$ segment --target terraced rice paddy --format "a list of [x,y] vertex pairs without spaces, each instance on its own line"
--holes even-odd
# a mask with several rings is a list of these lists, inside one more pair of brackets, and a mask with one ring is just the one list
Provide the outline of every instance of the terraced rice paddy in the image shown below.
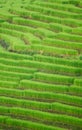
[[82,1],[80,0],[0,0],[0,130],[82,130]]

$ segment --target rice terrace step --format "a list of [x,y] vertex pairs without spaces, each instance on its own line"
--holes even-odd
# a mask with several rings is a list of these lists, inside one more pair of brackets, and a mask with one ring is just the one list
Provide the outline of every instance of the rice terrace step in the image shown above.
[[82,0],[0,0],[0,130],[82,130]]

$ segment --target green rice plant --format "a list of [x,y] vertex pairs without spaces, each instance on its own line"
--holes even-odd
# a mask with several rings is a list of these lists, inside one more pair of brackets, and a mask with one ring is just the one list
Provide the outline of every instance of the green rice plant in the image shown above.
[[69,3],[74,5],[77,6],[79,5],[80,1],[81,0],[73,0],[75,1],[70,0]]
[[[48,15],[45,15],[44,19],[47,18],[45,19],[51,22],[54,22],[55,20],[55,23],[59,23],[62,24],[60,23],[65,24],[69,26],[82,26],[82,23],[79,21],[81,20],[71,19],[66,18],[68,19],[61,19],[60,17],[51,17],[49,14],[50,9],[46,10],[48,13],[49,17],[46,16]],[[42,14],[43,8],[42,6],[42,8],[38,6],[37,7],[33,5],[34,6],[30,5],[29,7],[26,7],[26,9],[31,9],[31,11],[35,11],[39,10],[41,13]],[[43,14],[45,14],[44,12],[46,11],[44,11]],[[59,13],[61,14],[61,12]],[[53,14],[55,14],[54,12]],[[58,14],[56,15],[58,16]],[[64,5],[64,7],[65,7],[65,6]],[[61,15],[61,16],[62,16],[63,15]],[[67,15],[66,14],[66,16],[67,16]],[[78,15],[77,14],[77,16],[78,16]],[[75,17],[76,17],[76,16],[75,15]],[[42,15],[41,15],[41,16],[42,16]]]
[[[4,81],[0,80],[0,87],[2,87],[7,88],[5,87],[10,88],[16,88],[18,85],[18,83],[13,81],[6,81],[2,80]],[[12,77],[12,79],[13,79],[13,78]]]
[[74,80],[74,78],[72,77],[59,75],[51,74],[41,73],[39,72],[34,74],[34,79],[37,80],[49,83],[55,84],[55,83],[59,84],[63,84],[68,85],[73,84]]
[[44,7],[44,8],[40,6],[34,5],[35,4],[31,5],[28,5],[26,8],[32,11],[35,11],[40,12],[44,14],[58,17],[67,18],[80,19],[81,19],[81,14],[79,17],[78,14],[70,13],[71,12],[66,12],[55,9],[56,10],[48,8]]
[[8,75],[9,77],[13,77],[21,79],[31,79],[32,78],[32,74],[28,74],[15,72],[4,71],[0,70],[0,74],[3,76]]
[[55,35],[55,38],[68,41],[77,42],[82,42],[82,37],[78,35],[73,35],[66,33],[59,33]]
[[0,129],[11,129],[16,130],[20,129],[21,130],[26,129],[35,130],[68,130],[66,129],[75,130],[82,130],[82,108],[81,110],[82,104],[82,86],[81,88],[82,82],[81,78],[82,76],[82,63],[81,59],[82,51],[82,44],[81,46],[82,38],[81,33],[82,21],[81,23],[82,17],[81,0],[35,0],[36,1],[30,0],[18,0],[14,1],[10,0],[4,0],[0,2],[0,39],[1,43],[0,52],[0,116]]
[[0,24],[4,22],[4,20],[0,18]]
[[[19,8],[15,7],[11,8],[9,10],[10,13],[15,14],[19,16],[24,16],[25,18],[28,14],[28,12],[24,9],[22,7],[22,10],[19,6]],[[17,9],[18,9],[18,10],[17,11]]]
[[[46,8],[43,8],[39,6],[32,4],[34,5],[28,5],[28,7],[26,6],[25,8],[31,11],[43,12],[41,13],[46,14],[51,13],[49,12],[51,11]],[[50,15],[51,14],[49,14],[49,15]]]
[[[47,3],[52,2],[54,5],[54,3],[58,3],[61,4],[59,3],[63,4],[65,1],[66,3],[70,1],[68,0],[54,0],[56,1],[52,0],[49,0],[45,1],[45,2],[49,2]],[[39,0],[40,2],[44,2],[44,1],[45,0]],[[37,0],[33,3],[35,3],[39,1]]]
[[80,55],[79,59],[82,60],[82,55]]
[[28,46],[24,45],[16,44],[18,45],[14,44],[13,46],[9,46],[8,51],[13,51],[14,52],[26,54],[27,52],[27,47]]
[[[48,63],[47,64],[43,64],[42,68],[43,70],[46,70],[47,73],[47,70],[51,71],[51,72],[56,74],[57,73],[57,74],[64,74],[64,75],[66,74],[66,75],[74,76],[74,75],[81,75],[82,72],[82,69],[81,68],[69,67],[63,65],[56,65],[56,64],[52,65],[52,64],[48,64]],[[42,65],[42,63],[41,64]],[[48,69],[46,70],[46,69]]]
[[81,9],[82,6],[82,1],[80,1],[78,5]]
[[[46,2],[44,1],[40,2],[36,1],[33,3],[39,6],[50,8],[55,9],[66,11],[72,12],[75,13],[80,13],[81,15],[82,9],[71,5],[68,5],[70,6],[66,5],[64,6],[63,4],[59,3],[54,3],[54,4],[51,2]],[[55,0],[54,2],[56,2]]]
[[[12,51],[18,52],[21,53],[27,53],[28,48],[27,50],[28,46],[27,45],[26,46],[23,40],[26,40],[24,41],[28,42],[27,39],[28,38],[26,36],[24,36],[22,41],[20,38],[15,37],[2,33],[0,35],[1,39],[5,40],[7,44],[8,47],[7,50]],[[37,42],[37,40],[33,40],[36,42]],[[28,35],[28,37],[29,37],[29,36]],[[30,38],[31,38],[31,37],[30,36]],[[34,41],[32,41],[32,42],[33,42]]]
[[55,101],[61,103],[68,104],[69,105],[73,105],[77,107],[81,107],[82,105],[82,100],[81,102],[82,98],[81,97],[75,96],[71,95],[73,96],[65,94],[64,94],[58,94],[53,96],[55,96]]
[[37,28],[35,33],[38,37],[39,36],[43,38],[47,37],[54,38],[55,34],[55,33],[50,30],[42,28]]
[[[56,48],[48,47],[48,46],[36,45],[36,46],[35,45],[32,45],[32,47],[31,47],[32,49],[30,49],[30,46],[28,48],[25,48],[27,50],[30,51],[30,52],[33,51],[34,52],[35,49],[38,49],[38,53],[41,53],[42,52],[44,53],[43,49],[47,50],[45,51],[45,54],[47,51],[48,55],[52,55],[52,54],[55,53],[54,55],[60,55],[61,56],[61,53],[59,53],[58,51],[62,51],[64,55],[65,54],[65,51],[64,51],[65,49],[60,49],[60,48],[57,48],[55,49]],[[72,61],[73,63],[71,63],[71,61],[68,60],[66,60],[66,62],[69,61],[70,63],[73,64],[73,66],[76,66],[77,63],[78,67],[80,66],[81,63],[80,61],[78,62],[77,61]],[[52,53],[52,50],[51,49],[53,49],[54,52]],[[50,53],[50,50],[51,50],[51,53]],[[3,59],[3,60],[6,60],[6,59]],[[62,60],[62,61],[65,61],[65,60]],[[67,48],[66,50],[68,50]],[[23,50],[24,52],[25,50]],[[9,60],[10,62],[11,60]],[[20,62],[22,62],[21,60]],[[30,63],[31,61],[29,61]],[[66,54],[67,54],[67,51]],[[3,62],[0,62],[3,63]],[[23,47],[21,46],[21,47]],[[42,48],[44,48],[42,49]],[[36,48],[35,47],[36,47]],[[38,47],[38,48],[37,47]],[[18,48],[19,49],[19,48]],[[21,48],[22,49],[22,48]],[[34,48],[34,49],[33,48]],[[40,48],[41,48],[41,49]],[[15,50],[16,50],[16,49]],[[22,51],[22,50],[21,50]],[[37,51],[37,50],[36,50]],[[69,51],[70,52],[70,51]],[[67,56],[67,55],[66,55]],[[14,60],[13,60],[14,61]],[[28,61],[28,60],[27,60]],[[16,61],[17,62],[17,61]],[[76,62],[76,63],[75,63]]]
[[2,64],[0,64],[0,70],[6,71],[13,72],[26,73],[26,74],[29,73],[33,73],[37,71],[37,70],[32,68],[28,68],[22,67],[23,68],[15,66],[10,66]]
[[14,31],[15,30],[6,29],[2,27],[0,27],[0,33],[8,34],[16,37],[22,37],[22,32]]
[[[68,19],[62,19],[58,17],[57,19],[57,17],[42,15],[41,13],[41,17],[41,18],[40,17],[40,16],[38,16],[40,19],[44,20],[44,21],[53,22],[55,21],[55,23],[59,23],[65,25],[70,26],[74,27],[72,26],[77,27],[82,26],[82,22],[81,24],[80,20]],[[21,25],[26,25],[32,27],[42,27],[48,29],[49,29],[49,25],[46,23],[45,22],[43,26],[43,22],[41,22],[34,20],[29,20],[31,19],[26,20],[22,18],[18,17],[20,18],[15,17],[17,18],[13,18],[13,23],[15,23]],[[42,26],[39,26],[40,24]],[[38,24],[39,22],[39,25]]]
[[39,91],[52,92],[65,93],[67,93],[68,89],[68,87],[63,85],[54,85],[45,83],[39,82],[28,80],[21,80],[19,86],[19,88],[28,89],[36,90]]
[[29,48],[29,50],[32,50],[34,52],[41,54],[41,53],[45,55],[47,54],[53,56],[57,55],[58,56],[62,56],[60,55],[67,56],[73,56],[78,55],[78,52],[76,50],[70,49],[66,49],[62,48],[52,47],[43,45],[39,45],[33,44],[35,45],[31,45]]
[[0,44],[0,52],[4,52],[5,50]]
[[[11,59],[1,58],[0,59],[0,63],[7,65],[14,66],[21,66],[19,62],[19,61]],[[22,62],[22,61],[21,60],[21,62]]]
[[79,60],[78,59],[76,60],[72,59],[74,60],[69,59],[61,58],[54,57],[41,55],[40,54],[36,54],[35,56],[34,54],[34,60],[37,61],[49,63],[57,64],[69,66],[82,68],[81,67],[82,65],[82,62]]
[[[81,1],[79,0],[74,0],[73,2],[70,0],[71,1],[67,0],[54,0],[56,1],[52,0],[48,0],[44,2],[49,2],[47,3],[52,2],[54,5],[56,3],[61,4],[65,4],[69,5],[70,4],[79,3]],[[38,1],[43,2],[45,0],[40,0]],[[34,2],[37,3],[35,2],[39,0],[37,0]]]
[[[72,117],[69,116],[63,115],[58,114],[60,115],[56,114],[52,114],[44,112],[27,109],[15,108],[13,108],[0,106],[0,110],[1,114],[3,114],[8,115],[6,114],[10,115],[11,114],[15,116],[20,116],[20,115],[24,117],[29,119],[30,118],[38,120],[41,120],[39,121],[44,120],[42,121],[43,123],[47,120],[50,124],[50,122],[55,122],[53,124],[54,126],[56,121],[58,123],[59,120],[61,123],[64,123],[71,126],[71,125],[75,127],[78,127],[79,127],[79,125],[82,121],[81,119],[70,116]],[[74,125],[74,124],[76,121],[80,123],[75,124],[75,126]],[[61,116],[63,117],[63,120],[60,119],[62,119]],[[66,122],[65,120],[66,118]],[[82,127],[81,125],[80,128],[81,127]],[[37,115],[39,116],[36,116]]]
[[31,27],[27,26],[27,27],[20,25],[13,24],[6,22],[5,22],[1,24],[2,27],[16,30],[24,32],[28,32],[33,33],[35,32],[35,29]]
[[13,23],[19,24],[21,25],[25,25],[28,26],[26,25],[36,28],[36,27],[49,28],[49,25],[46,23],[39,21],[35,20],[25,19],[18,17],[20,18],[13,18]]
[[64,5],[68,4],[66,5],[72,4],[70,5],[78,6],[78,5],[80,2],[80,0],[72,0],[74,1],[70,0],[59,0],[53,1],[55,0],[50,0],[54,5],[55,1],[57,3],[66,4]]
[[1,27],[0,29],[0,33],[2,33],[10,35],[17,37],[22,37],[23,33],[21,32],[16,31],[8,29]]
[[[14,34],[14,31],[15,31],[15,33],[20,33],[19,31],[21,31],[21,36],[20,37],[22,37],[22,39],[26,38],[27,41],[27,38],[28,38],[28,42],[31,42],[31,41],[34,43],[35,41],[36,43],[38,42],[39,43],[40,42],[40,39],[37,37],[33,35],[37,31],[35,31],[36,30],[31,28],[31,27],[25,27],[25,26],[21,26],[21,25],[9,24],[9,23],[5,22],[3,24],[1,24],[1,26],[2,28],[7,28],[7,29],[10,29],[9,31],[11,31],[11,29],[13,29],[13,36],[18,36]],[[28,32],[28,35],[25,34],[25,31],[27,33]],[[24,30],[22,31],[22,30]],[[26,37],[28,37],[26,38]],[[18,31],[18,32],[17,31]]]
[[55,93],[43,92],[39,92],[31,90],[21,90],[23,91],[19,90],[6,88],[0,88],[0,96],[7,96],[8,95],[10,97],[22,99],[22,98],[25,99],[29,99],[33,100],[31,99],[37,100],[41,100],[52,101],[53,100],[54,102],[54,98],[58,96],[53,94]]
[[14,17],[17,17],[13,14],[11,14],[6,10],[1,10],[0,13],[0,18],[4,20],[10,21],[11,22]]
[[12,52],[12,53],[4,51],[5,52],[0,51],[0,58],[4,58],[16,60],[20,60],[21,59],[22,60],[27,59],[32,60],[33,59],[32,56],[29,55],[19,54]]
[[[82,69],[81,68],[69,67],[62,65],[53,64],[49,63],[40,62],[36,61],[25,60],[22,62],[23,61],[19,61],[20,65],[33,68],[35,68],[37,69],[34,69],[33,73],[34,72],[38,71],[37,70],[51,73],[60,74],[73,76],[78,75],[76,76],[81,75],[82,71]],[[23,72],[21,68],[20,67],[21,72]],[[29,72],[32,72],[30,70],[32,69],[30,69]],[[10,71],[12,69],[11,67]],[[25,71],[28,72],[28,70]]]
[[66,48],[73,49],[77,50],[82,51],[82,43],[73,42],[65,41],[57,39],[53,38],[55,39],[50,38],[46,38],[43,40],[43,44],[46,45],[58,47]]
[[[1,39],[6,41],[6,45],[8,46],[7,49],[8,50],[18,51],[21,50],[22,51],[26,49],[26,46],[23,40],[20,39],[6,34],[2,33],[0,35]],[[18,47],[18,50],[15,48]],[[17,50],[15,50],[15,49],[16,49]]]
[[[36,43],[40,42],[40,39],[33,35],[34,34],[29,33],[25,34],[27,33],[21,32],[16,30],[6,29],[2,27],[0,29],[0,33],[8,34],[9,35],[20,38],[20,41],[22,41],[22,44],[26,45],[24,44],[27,43],[25,44],[29,43]],[[22,39],[23,40],[21,40],[21,39]],[[26,42],[24,42],[24,41],[25,41]]]
[[55,23],[50,23],[50,29],[53,31],[58,32],[62,32],[71,33],[72,32],[72,28],[58,23],[53,24]]
[[[12,12],[17,14],[23,17],[27,17],[32,19],[35,19],[36,20],[44,21],[44,22],[54,22],[54,21],[57,22],[58,20],[58,19],[51,16],[48,16],[44,14],[41,14],[37,12],[34,12],[34,11],[29,11],[29,10],[26,11],[26,10],[23,9],[21,10],[21,9],[17,10],[17,9],[10,9],[12,13]],[[59,24],[60,25],[60,30],[62,29],[62,27],[65,27],[63,28],[63,31],[66,31],[66,32],[71,32],[71,28],[67,27],[63,25],[63,26],[61,26],[61,24]],[[50,29],[52,27],[53,28],[53,26],[50,26]],[[28,9],[28,8],[25,8]],[[37,11],[37,10],[34,10]],[[61,19],[60,19],[61,22]],[[56,27],[58,24],[57,24]],[[51,25],[51,24],[50,24]],[[65,29],[64,29],[65,28]]]
[[37,44],[41,43],[40,37],[39,39],[37,36],[36,36],[30,33],[24,33],[23,37],[22,38],[26,44],[32,44],[30,43],[35,44],[36,44],[39,43]]
[[70,87],[62,85],[58,85],[54,84],[54,85],[46,83],[39,82],[35,81],[26,80],[22,80],[21,82],[20,80],[19,88],[22,89],[26,89],[24,90],[29,89],[39,91],[47,92],[51,92],[64,93],[73,95],[77,96],[75,95],[79,96],[82,96],[82,88],[81,87],[73,86]]
[[82,98],[82,87],[78,86],[80,87],[74,85],[70,87],[69,88],[69,92],[67,93],[74,95],[81,96]]
[[82,115],[82,109],[78,107],[68,105],[59,103],[57,102],[53,103],[52,104],[52,109],[53,111],[61,113],[66,115],[70,115],[78,117],[81,117]]
[[[56,22],[61,23],[62,20],[58,17],[51,16],[49,15],[43,14],[39,12],[39,13],[35,11],[33,12],[34,11],[30,11],[28,10],[29,13],[28,14],[29,19],[31,16],[31,18],[36,20],[45,22],[50,23],[52,22],[53,24],[53,22],[58,23]],[[49,26],[47,27],[46,28],[46,29],[50,29],[50,26]],[[30,12],[31,12],[31,13],[30,14]],[[29,17],[29,15],[30,15],[30,16]]]
[[21,99],[26,99],[35,100],[36,102],[36,100],[40,101],[53,102],[51,101],[56,102],[54,101],[67,104],[71,104],[72,105],[81,107],[82,105],[82,98],[81,97],[66,95],[68,94],[63,94],[48,92],[39,92],[31,90],[22,90],[22,91],[17,89],[16,91],[16,89],[4,88],[0,88],[0,96],[7,96],[7,94],[9,98],[10,97]]
[[74,27],[78,27],[82,26],[82,22],[79,20],[72,19],[66,18],[68,19],[63,19],[61,23],[68,26]]
[[[11,31],[13,30],[6,30],[5,28],[5,30],[0,28],[1,29],[0,38],[6,40],[6,42],[10,42],[10,41],[14,42],[15,40],[15,44],[17,44],[16,40],[18,40],[18,44],[20,41],[20,44],[24,44],[24,43],[20,38],[19,40],[16,36],[15,38],[15,35],[11,35]],[[5,31],[9,31],[9,35],[7,32]],[[3,32],[1,31],[3,30]],[[12,44],[11,43],[11,45],[12,45]]]
[[4,79],[3,80],[2,82],[6,81],[10,81],[17,82],[19,81],[19,78],[11,77],[4,75],[6,76],[2,76],[0,73],[0,79]]
[[73,34],[82,35],[82,27],[77,27],[79,28],[73,28],[72,31]]
[[0,58],[0,63],[5,64],[3,65],[8,65],[14,67],[12,66],[23,67],[28,67],[35,68],[36,66],[36,62],[34,62],[34,66],[29,63],[32,63],[32,61],[28,60],[16,60],[12,59]]
[[[46,23],[47,21],[47,23],[50,22],[54,22],[56,20],[54,19],[59,20],[55,18],[55,17],[48,15],[50,16],[43,14],[42,14],[39,12],[35,11],[31,11],[27,10],[26,17],[36,20],[41,21]],[[23,15],[23,17],[24,17],[24,16]],[[49,28],[50,30],[50,27]]]
[[3,3],[4,5],[6,1],[4,0],[2,1],[0,1],[1,6]]
[[8,97],[0,96],[0,105],[7,105],[11,106],[15,107],[13,106],[24,108],[29,108],[43,111],[47,111],[51,110],[51,104],[46,102],[43,102],[39,101],[41,102],[37,101],[25,100],[24,99],[12,98]]
[[31,18],[37,20],[42,20],[40,19],[45,18],[43,15],[41,15],[37,12],[30,11],[23,8],[21,9],[22,8],[16,9],[18,8],[14,8],[12,9],[11,7],[10,12],[14,14],[14,13],[25,18],[29,18],[30,19]]
[[74,81],[74,85],[78,86],[82,86],[82,79],[75,79]]
[[[65,129],[57,127],[50,126],[38,123],[35,123],[31,121],[27,121],[13,118],[6,116],[0,116],[0,124],[3,125],[1,124],[5,125],[4,124],[8,127],[8,126],[12,128],[12,127],[16,128],[20,128],[20,130],[22,130],[24,128],[25,129],[29,129],[27,128],[34,130],[34,129],[39,130],[45,130],[43,129],[52,130],[65,130]],[[13,125],[14,123],[14,127]]]

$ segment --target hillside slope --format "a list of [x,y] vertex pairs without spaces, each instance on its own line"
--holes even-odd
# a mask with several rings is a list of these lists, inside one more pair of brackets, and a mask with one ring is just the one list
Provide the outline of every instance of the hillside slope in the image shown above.
[[82,1],[80,0],[14,0],[0,0],[0,130],[61,130],[82,130]]

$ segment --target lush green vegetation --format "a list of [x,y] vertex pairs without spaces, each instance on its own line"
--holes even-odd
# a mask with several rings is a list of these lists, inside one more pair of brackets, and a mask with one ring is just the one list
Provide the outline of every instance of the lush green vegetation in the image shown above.
[[82,1],[80,0],[14,0],[0,0],[0,130],[82,130]]

